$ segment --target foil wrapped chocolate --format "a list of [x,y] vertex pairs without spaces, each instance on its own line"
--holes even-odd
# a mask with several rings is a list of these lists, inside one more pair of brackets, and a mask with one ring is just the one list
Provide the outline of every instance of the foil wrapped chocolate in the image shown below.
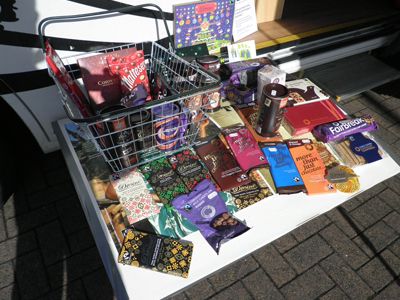
[[314,128],[312,132],[315,137],[320,140],[324,142],[328,142],[341,140],[350,135],[357,133],[368,132],[377,130],[378,126],[374,119],[370,115],[366,115],[361,117],[357,118],[343,120],[325,124],[320,125]]

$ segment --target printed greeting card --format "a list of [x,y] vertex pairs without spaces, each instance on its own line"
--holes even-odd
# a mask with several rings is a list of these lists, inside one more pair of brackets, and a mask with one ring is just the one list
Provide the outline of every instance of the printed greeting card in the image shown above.
[[174,13],[174,26],[175,46],[177,49],[203,43],[207,44],[210,54],[220,53],[220,48],[230,44],[232,39],[232,28],[233,22],[235,1],[231,0],[216,0],[212,1],[201,1],[182,4],[174,5],[173,9]]

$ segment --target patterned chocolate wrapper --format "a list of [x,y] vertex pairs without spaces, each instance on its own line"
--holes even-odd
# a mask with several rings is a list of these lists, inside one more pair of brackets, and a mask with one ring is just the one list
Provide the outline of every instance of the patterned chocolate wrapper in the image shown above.
[[159,214],[160,208],[154,201],[153,193],[150,190],[151,188],[145,180],[142,174],[134,169],[120,174],[114,174],[112,177],[112,183],[117,194],[120,202],[123,206],[127,217],[130,224],[133,224],[154,214]]
[[368,132],[377,130],[378,126],[374,119],[370,115],[366,115],[361,117],[352,119],[348,119],[320,125],[314,128],[312,134],[318,139],[324,142],[328,142],[341,140],[350,135],[357,133]]
[[128,229],[125,234],[123,245],[118,257],[118,262],[127,265],[138,267],[151,269],[151,270],[187,278],[189,271],[193,249],[193,243],[189,241],[179,240],[133,230],[134,229]]
[[175,171],[174,171],[166,158],[161,158],[148,163],[149,164],[141,165],[140,170],[145,178],[150,184],[160,199],[164,204],[168,204],[178,195],[187,193],[188,191],[186,186],[182,180]]

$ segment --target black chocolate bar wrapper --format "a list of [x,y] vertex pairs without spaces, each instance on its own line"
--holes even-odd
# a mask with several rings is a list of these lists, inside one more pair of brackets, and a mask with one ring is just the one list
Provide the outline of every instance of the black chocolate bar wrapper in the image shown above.
[[189,241],[175,239],[133,230],[134,229],[128,229],[125,233],[124,242],[118,257],[118,262],[130,266],[145,268],[164,273],[179,276],[186,278],[188,277],[193,249],[193,243]]

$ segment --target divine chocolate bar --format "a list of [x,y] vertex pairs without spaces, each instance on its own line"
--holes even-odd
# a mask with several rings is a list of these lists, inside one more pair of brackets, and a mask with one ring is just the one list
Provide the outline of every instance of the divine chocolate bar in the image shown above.
[[125,237],[122,248],[118,257],[118,262],[127,265],[138,267],[151,269],[151,270],[187,278],[189,271],[193,249],[193,243],[189,241],[175,239],[128,229],[125,233]]
[[268,196],[272,195],[271,191],[267,188],[261,188],[254,180],[249,184],[240,186],[234,188],[229,191],[234,198],[234,202],[238,209],[242,209],[260,201]]
[[180,177],[183,181],[189,190],[192,190],[198,183],[204,179],[210,179],[211,177],[207,169],[203,164],[199,158],[195,153],[188,149],[173,155],[168,158],[170,163],[175,171]]
[[248,176],[246,174],[240,167],[233,156],[224,144],[219,137],[210,141],[209,143],[196,148],[196,151],[200,157],[206,165],[214,179],[219,186],[223,190],[228,190],[241,185],[250,183]]
[[227,129],[223,132],[225,133],[225,138],[242,170],[246,171],[252,168],[262,165],[266,165],[267,161],[264,156],[258,145],[258,144],[250,132],[246,127],[241,127],[237,128]]
[[262,149],[269,162],[270,166],[271,173],[274,181],[277,192],[283,194],[288,194],[300,192],[306,192],[305,188],[304,183],[296,166],[292,158],[288,148],[286,144],[280,143],[275,144],[266,144]]
[[188,191],[183,181],[173,169],[166,158],[161,158],[141,166],[140,169],[145,178],[150,184],[160,199],[164,204],[168,204],[178,195],[187,193]]
[[154,201],[153,192],[141,173],[134,169],[120,174],[114,174],[112,180],[112,184],[120,201],[124,208],[129,222],[131,224],[135,223],[154,214],[158,214],[160,210],[159,206]]

